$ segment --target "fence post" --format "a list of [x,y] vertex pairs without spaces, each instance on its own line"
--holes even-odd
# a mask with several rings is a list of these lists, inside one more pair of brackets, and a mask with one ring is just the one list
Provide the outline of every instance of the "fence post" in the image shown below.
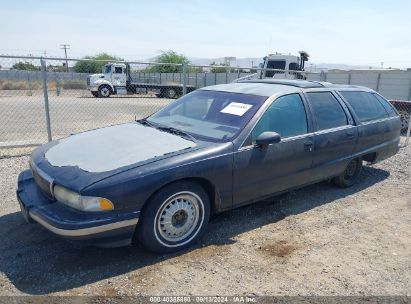
[[351,83],[352,74],[350,72],[348,75],[348,85],[352,84]]
[[183,89],[182,93],[184,96],[187,92],[187,86],[186,88],[187,84],[187,64],[185,61],[182,66],[183,70]]
[[208,86],[207,85],[207,78],[206,80],[207,76],[207,74],[208,73],[204,72],[204,87]]
[[380,84],[381,77],[381,73],[378,73],[377,77],[376,90],[378,92],[379,92]]
[[48,97],[47,78],[46,67],[46,63],[44,59],[41,59],[41,64],[43,83],[43,87],[44,101],[45,107],[46,121],[48,140],[49,142],[52,141],[51,126],[50,120],[49,103]]
[[32,94],[32,88],[30,75],[29,71],[27,71],[27,75],[29,88],[29,93]]
[[408,97],[408,101],[411,101],[411,74],[410,72],[410,77],[409,90]]

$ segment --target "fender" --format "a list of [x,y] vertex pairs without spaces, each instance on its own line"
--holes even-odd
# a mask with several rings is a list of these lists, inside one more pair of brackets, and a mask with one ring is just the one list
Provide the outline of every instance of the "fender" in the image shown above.
[[112,92],[115,92],[113,85],[108,80],[104,79],[99,79],[94,82],[94,84],[95,86],[100,87],[102,85],[107,85],[111,88]]

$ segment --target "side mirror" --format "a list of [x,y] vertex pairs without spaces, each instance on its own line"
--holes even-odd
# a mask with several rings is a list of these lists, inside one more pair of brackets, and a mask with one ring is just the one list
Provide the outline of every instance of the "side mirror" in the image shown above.
[[262,147],[268,146],[269,144],[278,143],[281,141],[281,135],[275,132],[263,132],[263,133],[259,135],[256,139],[256,145]]

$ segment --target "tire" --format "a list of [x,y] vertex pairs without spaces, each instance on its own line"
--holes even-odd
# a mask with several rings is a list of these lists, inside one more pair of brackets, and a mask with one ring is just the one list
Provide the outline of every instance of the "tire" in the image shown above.
[[188,247],[196,242],[204,234],[210,215],[210,204],[208,196],[205,190],[198,184],[191,182],[176,182],[165,187],[158,191],[146,204],[144,208],[136,231],[136,235],[145,248],[156,253],[165,253],[178,251]]
[[178,94],[176,89],[172,88],[168,88],[164,90],[162,94],[163,96],[163,97],[172,99],[176,98]]
[[110,97],[110,96],[112,93],[111,88],[107,85],[101,85],[98,90],[98,97],[102,98],[106,98]]
[[98,97],[98,92],[92,91],[91,90],[91,94],[95,97]]
[[407,132],[410,119],[411,113],[408,112],[404,110],[401,110],[397,113],[399,113],[401,121],[401,133],[404,134]]
[[345,188],[353,186],[357,181],[362,169],[362,160],[361,158],[357,158],[352,160],[351,160],[342,174],[334,178],[334,183],[338,186],[342,188]]

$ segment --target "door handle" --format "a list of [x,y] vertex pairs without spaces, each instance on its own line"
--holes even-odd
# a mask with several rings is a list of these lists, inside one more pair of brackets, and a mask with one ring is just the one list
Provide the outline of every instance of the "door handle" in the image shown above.
[[304,150],[308,151],[312,151],[313,149],[313,142],[311,141],[307,141],[309,142],[305,142],[304,145]]

